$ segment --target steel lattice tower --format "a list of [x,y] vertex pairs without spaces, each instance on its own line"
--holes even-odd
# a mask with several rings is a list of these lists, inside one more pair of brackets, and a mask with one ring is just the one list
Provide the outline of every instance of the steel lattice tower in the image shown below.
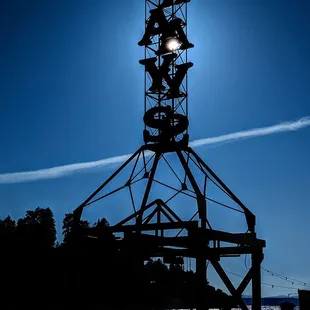
[[[203,289],[207,274],[207,262],[212,265],[241,309],[248,310],[241,295],[252,280],[253,310],[261,310],[261,280],[260,267],[263,257],[264,240],[257,239],[255,229],[255,216],[236,196],[207,164],[189,147],[188,118],[188,80],[187,73],[194,63],[188,62],[188,50],[195,46],[188,40],[187,27],[187,7],[190,0],[145,0],[145,32],[138,44],[145,49],[145,58],[139,62],[145,67],[144,129],[143,134],[144,144],[132,155],[74,211],[76,224],[81,218],[84,208],[104,200],[121,191],[126,191],[133,210],[132,214],[111,227],[114,233],[124,233],[122,241],[130,240],[141,256],[142,260],[152,257],[175,257],[191,257],[196,259],[196,270],[197,280],[201,289],[199,302],[194,307],[205,310]],[[242,215],[246,226],[244,232],[232,233],[222,229],[216,229],[212,223],[209,208],[207,213],[207,203],[216,205]],[[253,263],[239,286],[235,288],[219,262],[222,257],[233,257],[251,253]],[[189,206],[181,202],[173,203],[178,196],[189,199],[193,202],[196,209],[191,216],[184,216],[184,210]],[[110,184],[127,169],[126,183],[109,189]],[[170,179],[165,176],[161,179],[158,175],[165,170],[171,171],[174,181],[169,183]],[[139,197],[135,198],[134,186],[139,183],[144,188]],[[211,196],[212,188],[218,189],[217,199]],[[218,220],[219,213],[213,217],[226,225],[227,218]],[[178,169],[174,169],[172,163],[178,163]],[[160,170],[159,166],[163,163],[165,167]],[[153,189],[161,185],[161,190]],[[179,230],[175,235],[171,235],[175,230]],[[220,202],[220,194],[224,198]],[[174,161],[170,158],[174,154]]]

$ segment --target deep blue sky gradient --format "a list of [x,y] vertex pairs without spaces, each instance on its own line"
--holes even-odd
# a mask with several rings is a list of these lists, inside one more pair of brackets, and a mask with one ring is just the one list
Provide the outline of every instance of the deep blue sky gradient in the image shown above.
[[[98,0],[6,1],[0,3],[1,54],[0,61],[0,173],[36,170],[61,165],[95,160],[133,152],[141,145],[143,124],[143,68],[137,61],[143,58],[144,52],[137,44],[143,34],[144,0],[108,1]],[[190,135],[192,140],[294,120],[310,115],[310,1],[250,0],[193,0],[189,6],[189,39],[196,45],[189,53],[189,59],[195,63],[189,74],[190,110]],[[259,236],[267,240],[264,267],[310,283],[309,265],[310,211],[309,203],[310,173],[310,129],[237,142],[214,148],[202,147],[196,150],[257,216]],[[64,178],[22,184],[0,185],[0,218],[9,214],[15,218],[23,216],[25,211],[39,206],[51,208],[54,212],[60,229],[63,213],[70,212],[114,170],[111,168]],[[240,263],[226,263],[227,269],[242,274],[246,269],[242,258]],[[264,295],[280,294],[292,291],[263,286]],[[263,273],[263,281],[288,286],[292,284],[277,280]],[[87,213],[93,221],[99,216],[95,208]],[[109,212],[107,218],[113,223],[113,214],[122,212],[120,208]],[[221,282],[214,277],[214,284],[222,288]]]

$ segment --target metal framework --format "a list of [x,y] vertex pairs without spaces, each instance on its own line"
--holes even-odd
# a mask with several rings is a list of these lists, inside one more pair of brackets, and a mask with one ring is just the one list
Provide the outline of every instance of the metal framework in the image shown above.
[[[144,110],[145,114],[144,119],[145,124],[144,137],[145,143],[152,142],[158,142],[159,138],[164,139],[188,142],[188,97],[187,88],[188,80],[187,71],[194,65],[188,59],[187,49],[194,46],[187,39],[187,5],[186,1],[153,1],[145,0],[145,18],[146,28],[145,35],[138,44],[145,47],[145,58],[139,62],[145,66],[145,95]],[[179,41],[173,41],[176,47],[171,50],[165,45],[167,40],[175,40],[174,35],[177,34]],[[168,133],[167,126],[169,126],[175,130]],[[166,116],[166,124],[162,119]],[[176,49],[180,43],[180,49]],[[159,27],[154,27],[156,23]]]
[[[188,144],[188,111],[187,72],[193,65],[187,58],[187,50],[195,46],[187,40],[187,7],[189,0],[145,0],[145,34],[138,44],[145,48],[145,59],[139,61],[145,67],[144,144],[133,154],[99,187],[74,211],[75,221],[79,221],[85,208],[104,201],[110,197],[124,191],[128,196],[126,200],[132,207],[132,214],[111,227],[112,232],[124,234],[119,241],[120,247],[131,246],[140,253],[142,261],[151,257],[191,257],[196,259],[196,270],[197,280],[201,289],[199,301],[193,307],[204,310],[206,306],[203,290],[207,275],[207,263],[211,263],[238,305],[243,310],[248,310],[241,295],[252,280],[253,310],[261,310],[261,278],[260,269],[265,241],[257,238],[255,230],[255,216],[237,197]],[[234,286],[220,264],[220,259],[224,257],[237,257],[244,254],[251,254],[253,264],[238,287]],[[237,220],[238,225],[233,228],[239,232],[230,233],[225,229],[232,220]],[[240,232],[237,226],[245,222],[244,232]],[[116,179],[122,174],[122,186]],[[231,213],[226,216],[219,208]]]

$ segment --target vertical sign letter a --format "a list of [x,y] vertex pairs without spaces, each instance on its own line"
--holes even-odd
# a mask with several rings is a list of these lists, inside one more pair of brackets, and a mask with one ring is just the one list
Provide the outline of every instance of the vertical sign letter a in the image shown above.
[[[162,9],[158,8],[150,11],[150,17],[148,21],[147,22],[146,30],[144,35],[142,39],[138,44],[139,46],[143,46],[148,45],[152,43],[151,38],[153,36],[162,33],[163,29],[167,28],[168,22]],[[155,27],[156,23],[159,25],[156,29]]]

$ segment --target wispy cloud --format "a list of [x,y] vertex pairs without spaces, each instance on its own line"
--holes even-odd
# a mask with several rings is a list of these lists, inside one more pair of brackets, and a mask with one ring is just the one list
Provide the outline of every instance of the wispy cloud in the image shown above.
[[252,138],[260,136],[264,136],[278,133],[290,131],[294,131],[310,126],[310,117],[306,117],[294,122],[288,122],[282,123],[267,127],[257,128],[252,129],[243,131],[236,132],[229,134],[208,138],[196,140],[191,142],[191,147],[196,147],[206,145],[232,142],[243,139]]
[[[0,174],[0,184],[18,183],[36,181],[46,179],[52,179],[59,178],[83,171],[87,171],[96,168],[107,167],[122,163],[133,154],[126,154],[128,155],[117,156],[96,161],[83,163],[72,164],[34,171]],[[244,131],[241,131],[219,136],[191,141],[190,145],[192,148],[207,145],[222,145],[228,143],[234,142],[239,140],[274,134],[283,132],[294,131],[310,126],[310,117],[306,117],[296,121],[277,124],[272,126],[252,129]],[[150,156],[150,153],[146,154]]]

